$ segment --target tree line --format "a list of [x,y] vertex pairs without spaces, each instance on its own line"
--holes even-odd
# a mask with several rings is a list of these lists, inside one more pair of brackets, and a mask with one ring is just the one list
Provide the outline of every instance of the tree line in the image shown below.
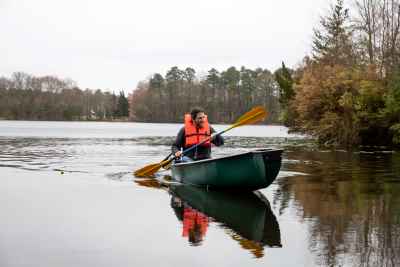
[[80,90],[73,81],[50,76],[36,77],[20,72],[14,73],[11,78],[0,77],[0,118],[14,119],[63,120],[94,119],[113,119],[129,115],[131,120],[147,122],[182,122],[184,113],[190,111],[193,106],[200,106],[205,108],[212,122],[231,123],[241,115],[255,105],[264,105],[270,113],[267,123],[282,122],[292,130],[314,136],[322,144],[326,145],[352,147],[358,145],[400,145],[400,0],[351,0],[356,5],[351,9],[347,8],[343,0],[333,0],[329,12],[321,18],[319,25],[314,29],[311,55],[307,55],[295,69],[289,69],[284,65],[273,73],[266,69],[230,68],[220,71],[213,68],[204,75],[198,75],[194,69],[189,67],[184,69],[173,67],[164,75],[157,73],[147,80],[139,83],[137,88],[130,97],[130,105],[122,91],[119,96],[98,90]]
[[0,118],[4,119],[21,120],[114,120],[128,117],[129,113],[129,107],[128,100],[122,90],[117,97],[114,93],[104,92],[100,90],[80,89],[75,82],[69,79],[61,79],[54,76],[48,76],[36,77],[23,72],[14,72],[10,78],[4,77],[0,77]]
[[331,6],[329,13],[321,17],[319,26],[314,29],[312,50],[312,54],[304,58],[302,64],[293,70],[287,70],[281,74],[278,80],[279,86],[282,92],[281,96],[282,120],[291,130],[305,133],[315,136],[320,143],[326,145],[350,147],[361,145],[387,145],[400,144],[400,0],[357,0],[350,3],[356,3],[355,8],[347,9],[343,0],[336,0]]
[[243,67],[239,69],[232,67],[220,72],[214,68],[208,71],[206,75],[202,76],[197,75],[195,70],[190,67],[182,69],[175,66],[169,69],[164,77],[161,73],[156,73],[147,81],[140,82],[137,88],[133,93],[130,109],[133,119],[137,121],[150,122],[183,122],[183,114],[188,113],[194,106],[199,106],[205,109],[211,121],[221,123],[232,123],[245,112],[257,105],[262,105],[266,107],[269,112],[267,122],[278,122],[279,112],[279,93],[278,86],[273,73],[266,69],[258,68],[253,70]]

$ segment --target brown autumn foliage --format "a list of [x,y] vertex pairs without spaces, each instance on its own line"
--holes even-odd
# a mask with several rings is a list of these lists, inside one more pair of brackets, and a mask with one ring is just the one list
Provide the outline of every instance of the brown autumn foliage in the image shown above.
[[293,72],[294,80],[292,87],[282,88],[280,83],[281,90],[294,91],[291,98],[285,101],[287,105],[283,107],[286,125],[293,131],[299,131],[313,136],[322,144],[335,146],[350,147],[361,145],[389,145],[400,143],[400,95],[400,81],[397,77],[400,69],[400,41],[399,37],[400,23],[400,0],[369,0],[357,1],[356,16],[350,17],[350,10],[346,8],[343,0],[336,0],[328,14],[322,17],[320,27],[314,30],[313,51],[312,57],[306,57],[303,65]]
[[[368,124],[372,123],[372,114],[378,110],[383,103],[383,95],[385,92],[381,82],[373,70],[366,70],[355,68],[351,68],[341,65],[322,65],[317,63],[313,63],[304,69],[303,75],[299,83],[295,85],[296,95],[291,104],[291,108],[295,109],[298,116],[296,119],[295,124],[298,130],[318,137],[319,142],[328,145],[335,145],[350,146],[361,143],[362,128],[368,127]],[[374,109],[374,103],[378,106]]]

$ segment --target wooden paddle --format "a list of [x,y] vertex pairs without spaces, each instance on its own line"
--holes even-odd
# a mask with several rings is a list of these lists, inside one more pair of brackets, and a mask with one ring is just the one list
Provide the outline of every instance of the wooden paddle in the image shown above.
[[[227,132],[232,129],[237,127],[254,123],[263,120],[267,115],[266,110],[261,106],[257,106],[252,109],[243,115],[231,126],[225,130],[218,133],[215,135],[220,135]],[[160,168],[172,162],[176,157],[168,159],[170,155],[168,157],[159,163],[151,164],[144,167],[135,171],[134,174],[137,177],[150,177],[154,175]],[[199,146],[208,141],[212,137],[209,137],[198,144],[187,149],[181,154],[183,155]]]

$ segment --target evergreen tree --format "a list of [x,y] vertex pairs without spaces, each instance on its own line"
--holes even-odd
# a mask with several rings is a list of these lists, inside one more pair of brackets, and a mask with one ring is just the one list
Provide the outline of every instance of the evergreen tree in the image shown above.
[[118,109],[117,107],[118,113],[117,111],[118,116],[123,117],[128,117],[129,115],[129,105],[127,97],[125,97],[124,91],[121,90],[120,93],[118,100]]
[[285,66],[284,62],[282,62],[282,67],[275,72],[275,77],[277,84],[278,82],[279,94],[279,101],[284,109],[285,108],[287,107],[290,100],[292,100],[295,94],[293,87],[294,82],[292,77],[292,73],[293,71],[289,69]]
[[351,65],[355,63],[355,57],[352,39],[352,32],[349,25],[349,10],[344,7],[343,0],[336,0],[336,4],[331,7],[330,14],[327,16],[321,18],[320,24],[321,24],[319,29],[314,29],[313,46],[313,50],[314,58],[319,62],[330,65],[338,64],[345,65]]

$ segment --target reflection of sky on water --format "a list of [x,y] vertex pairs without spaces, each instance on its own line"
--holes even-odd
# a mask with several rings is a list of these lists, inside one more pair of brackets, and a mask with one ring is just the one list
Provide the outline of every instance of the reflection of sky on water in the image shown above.
[[[168,136],[160,137],[146,137],[120,138],[43,138],[21,137],[0,137],[0,166],[7,167],[12,167],[29,170],[61,170],[69,172],[81,172],[95,174],[114,173],[129,172],[151,162],[160,160],[170,153],[170,146],[175,137]],[[285,138],[279,137],[275,138],[249,137],[226,137],[226,144],[222,147],[214,147],[213,152],[215,157],[233,154],[242,152],[252,148],[268,147],[273,148],[279,148],[285,145],[298,143],[298,139],[293,139],[285,142]]]
[[[65,138],[126,138],[156,136],[175,136],[183,124],[166,124],[144,123],[93,122],[59,122],[37,121],[0,121],[0,136],[15,137],[42,137]],[[298,138],[302,138],[301,136],[288,134],[288,128],[280,126],[250,125],[238,127],[226,133],[225,136],[234,136],[271,137]],[[231,125],[212,125],[218,132],[228,128]]]
[[[105,173],[109,176],[118,173],[129,172],[155,160],[160,160],[170,153],[170,146],[181,124],[122,123],[96,122],[54,122],[12,121],[0,121],[0,166],[5,166],[31,170],[61,170],[69,172],[81,172],[101,175]],[[221,156],[244,151],[250,148],[269,147],[281,147],[288,144],[296,145],[305,141],[302,137],[287,134],[287,128],[279,126],[244,126],[237,128],[226,134],[226,145],[222,148],[214,148],[214,156]],[[214,125],[218,130],[225,129],[227,125]],[[252,137],[242,137],[247,135]]]

